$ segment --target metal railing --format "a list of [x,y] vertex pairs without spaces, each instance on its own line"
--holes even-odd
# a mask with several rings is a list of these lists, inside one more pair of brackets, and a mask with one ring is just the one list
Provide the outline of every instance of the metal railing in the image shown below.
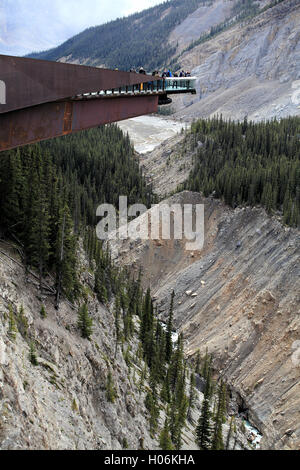
[[148,93],[153,94],[166,93],[179,92],[177,93],[184,92],[195,91],[195,87],[196,77],[169,77],[167,78],[161,78],[151,81],[139,84],[129,85],[122,87],[85,93],[80,95],[76,95],[75,99],[84,99],[100,97],[112,97],[112,95],[125,95],[148,94]]

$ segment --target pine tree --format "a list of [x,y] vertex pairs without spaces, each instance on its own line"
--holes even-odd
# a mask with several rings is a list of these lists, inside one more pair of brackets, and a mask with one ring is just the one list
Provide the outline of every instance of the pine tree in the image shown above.
[[43,319],[45,319],[47,316],[47,314],[44,304],[41,305],[40,314]]
[[107,291],[105,283],[105,276],[104,271],[102,267],[99,262],[95,275],[95,284],[94,289],[97,295],[98,301],[102,303],[106,303],[108,299]]
[[158,423],[159,413],[159,409],[157,400],[156,395],[156,390],[151,389],[148,392],[145,399],[145,405],[149,412],[150,416],[149,422],[150,424],[150,432],[153,437],[156,431]]
[[183,347],[183,335],[181,334],[178,339],[177,345],[172,355],[171,363],[168,370],[168,374],[170,395],[170,429],[172,442],[174,443],[176,449],[180,449],[182,444],[182,430],[185,424],[188,406],[188,399],[185,392],[185,384],[186,370],[184,362]]
[[225,420],[226,406],[226,385],[221,382],[218,389],[218,397],[217,410],[216,414],[214,418],[214,429],[211,448],[214,450],[223,450],[224,448],[223,436],[222,432],[223,424]]
[[174,448],[171,439],[169,429],[168,419],[166,418],[165,420],[164,427],[161,432],[160,434],[159,441],[160,448],[163,450],[174,450]]
[[147,377],[147,366],[146,363],[142,371],[141,372],[139,386],[139,393],[141,393],[144,383]]
[[68,207],[65,205],[60,212],[58,224],[58,229],[56,243],[56,308],[59,307],[61,292],[64,291],[69,299],[73,299],[78,285],[76,267],[76,240],[72,230],[73,229]]
[[183,375],[184,364],[183,347],[183,336],[181,333],[178,338],[177,344],[175,349],[172,355],[171,362],[169,366],[169,373],[170,389],[173,394],[175,391],[177,382],[180,380]]
[[153,359],[154,334],[154,318],[153,303],[151,298],[150,289],[148,288],[144,299],[140,329],[140,339],[143,347],[145,360],[146,360],[149,367],[151,367],[151,363]]
[[182,431],[185,424],[188,405],[188,400],[185,393],[185,379],[184,374],[178,381],[176,385],[176,389],[171,403],[171,410],[170,414],[171,418],[171,423],[170,427],[172,440],[176,449],[176,450],[180,450],[182,446]]
[[171,296],[171,299],[169,311],[169,315],[167,327],[166,336],[166,361],[169,362],[171,358],[172,354],[173,346],[172,340],[173,324],[173,309],[175,293],[173,289]]
[[38,361],[37,358],[35,345],[33,341],[31,341],[30,344],[30,348],[29,359],[32,365],[36,366],[38,365]]
[[190,422],[192,419],[191,414],[193,407],[194,409],[196,398],[196,388],[195,390],[196,381],[194,373],[192,371],[190,379],[190,386],[189,395],[188,406],[187,417]]
[[162,401],[168,403],[170,403],[171,398],[170,391],[170,386],[169,371],[167,371],[167,373],[163,382],[163,383],[160,396]]
[[83,338],[90,339],[91,336],[93,331],[92,332],[92,327],[93,323],[92,319],[89,315],[87,304],[84,304],[79,308],[78,313],[78,321],[77,323],[80,330]]
[[114,384],[112,374],[110,370],[109,370],[107,378],[106,387],[106,397],[109,402],[114,403],[117,396],[116,390]]
[[23,304],[22,304],[17,315],[17,324],[18,330],[22,336],[27,337],[29,325],[28,326],[28,321],[25,315]]
[[120,322],[120,303],[119,296],[117,296],[115,300],[114,312],[115,322],[115,337],[116,335],[115,344],[115,357],[116,359],[118,345],[121,339]]
[[211,428],[211,416],[210,403],[212,390],[211,377],[211,368],[209,367],[205,386],[203,403],[202,404],[201,412],[196,430],[196,441],[198,445],[201,450],[206,450],[210,449],[212,429]]
[[14,315],[12,306],[10,303],[9,308],[9,324],[8,333],[7,333],[11,340],[14,341],[16,340],[16,335],[18,331]]

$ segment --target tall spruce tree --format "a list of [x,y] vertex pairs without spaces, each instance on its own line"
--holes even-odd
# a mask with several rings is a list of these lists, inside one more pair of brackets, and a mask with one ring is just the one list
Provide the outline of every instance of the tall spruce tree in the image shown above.
[[152,298],[151,300],[150,288],[148,288],[145,297],[144,296],[142,315],[140,329],[140,338],[143,348],[144,352],[144,356],[150,368],[153,358],[154,332],[154,312]]
[[60,211],[58,223],[58,227],[56,243],[56,308],[58,308],[62,291],[66,293],[67,297],[72,300],[76,295],[76,288],[78,288],[76,265],[76,239],[73,233],[73,226],[68,207],[65,205]]
[[175,293],[173,289],[171,296],[170,306],[169,311],[169,315],[166,333],[166,361],[170,361],[172,355],[173,345],[172,341],[173,325],[173,310]]
[[116,296],[114,309],[115,327],[115,359],[117,355],[117,353],[118,345],[121,339],[120,320],[120,301],[119,296]]
[[191,374],[190,381],[190,385],[188,401],[188,406],[187,417],[190,422],[192,421],[192,411],[195,405],[196,399],[196,390],[195,385],[196,387],[196,381],[195,376],[193,371]]
[[169,426],[168,422],[168,418],[166,418],[165,421],[164,426],[160,434],[159,441],[160,448],[163,450],[174,450],[174,446],[173,446],[170,434]]
[[16,323],[12,305],[10,303],[9,308],[9,312],[8,316],[9,322],[8,332],[7,333],[9,337],[12,341],[14,341],[16,340],[16,336],[18,331]]
[[223,428],[223,424],[225,420],[226,414],[226,385],[221,381],[218,388],[218,394],[217,409],[216,413],[214,417],[214,429],[213,433],[211,449],[214,450],[224,450],[223,434],[222,432]]
[[211,445],[212,428],[211,423],[211,415],[212,417],[211,408],[211,397],[212,393],[211,372],[211,367],[209,367],[207,373],[206,381],[205,386],[203,404],[202,402],[201,412],[196,430],[196,441],[198,445],[201,450],[206,450],[210,449]]
[[78,313],[78,327],[81,331],[81,335],[83,338],[90,339],[91,336],[93,331],[92,327],[93,323],[92,319],[89,314],[87,304],[85,303],[79,308]]

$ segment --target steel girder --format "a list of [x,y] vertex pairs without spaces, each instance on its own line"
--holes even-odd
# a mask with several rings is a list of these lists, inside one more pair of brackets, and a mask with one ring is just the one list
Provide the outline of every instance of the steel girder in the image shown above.
[[103,96],[95,97],[91,95],[85,99],[77,100],[78,95],[130,86],[154,81],[156,77],[140,74],[85,66],[0,55],[0,151],[89,128],[157,111],[158,101],[158,95],[154,94]]

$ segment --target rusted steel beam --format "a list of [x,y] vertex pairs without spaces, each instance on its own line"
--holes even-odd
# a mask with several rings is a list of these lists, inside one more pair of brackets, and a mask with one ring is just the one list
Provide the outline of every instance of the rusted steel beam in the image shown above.
[[53,103],[47,103],[32,107],[6,113],[0,115],[0,151],[6,150],[28,144],[55,137],[61,136],[84,129],[95,127],[99,125],[110,123],[146,114],[157,112],[158,104],[158,95],[153,95],[125,96],[127,95],[109,99],[103,99],[76,101],[64,101]]
[[19,109],[22,109],[44,103],[67,99],[76,95],[103,90],[112,89],[118,89],[121,87],[153,81],[154,77],[136,73],[85,66],[25,58],[0,55],[0,114]]

